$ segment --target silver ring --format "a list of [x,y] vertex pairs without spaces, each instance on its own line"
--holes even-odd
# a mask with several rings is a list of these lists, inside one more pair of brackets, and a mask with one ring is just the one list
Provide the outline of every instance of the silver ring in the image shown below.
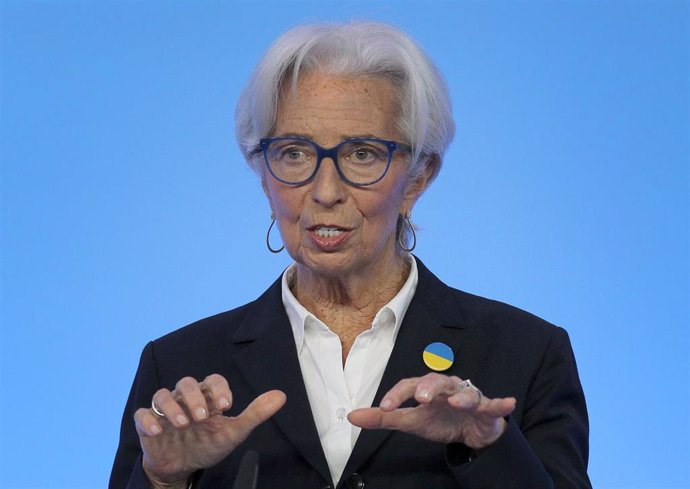
[[155,404],[154,399],[152,399],[151,404],[151,409],[154,413],[160,417],[165,417],[165,414],[159,410]]
[[473,385],[470,379],[467,379],[460,382],[460,390],[461,392],[467,389],[472,389],[477,393],[478,397],[478,402],[481,402],[483,395],[480,389]]

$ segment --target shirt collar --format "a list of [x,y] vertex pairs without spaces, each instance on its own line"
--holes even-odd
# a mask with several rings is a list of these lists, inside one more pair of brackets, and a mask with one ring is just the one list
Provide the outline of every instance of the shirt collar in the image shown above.
[[[378,311],[372,323],[372,331],[392,322],[391,318],[395,321],[393,334],[389,336],[393,344],[395,340],[404,316],[415,293],[418,280],[418,273],[416,261],[412,256],[408,255],[410,267],[409,275],[402,287],[392,299]],[[290,290],[290,283],[294,280],[295,264],[291,264],[283,273],[281,282],[282,294],[282,301],[292,328],[297,351],[301,350],[304,341],[305,325],[308,320],[323,324],[299,302]],[[393,317],[389,318],[392,312]]]

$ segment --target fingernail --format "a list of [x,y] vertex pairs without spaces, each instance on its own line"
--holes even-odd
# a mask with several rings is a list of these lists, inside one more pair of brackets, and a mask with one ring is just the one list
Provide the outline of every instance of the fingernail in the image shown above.
[[430,391],[426,390],[422,390],[418,393],[418,397],[419,397],[425,400],[429,400],[431,399],[431,395]]
[[157,435],[161,432],[161,428],[160,427],[156,425],[152,425],[149,429],[151,435]]
[[218,404],[220,408],[227,408],[229,405],[230,404],[227,398],[223,397],[219,399]]
[[197,419],[204,419],[206,416],[206,409],[200,407],[195,410],[195,414]]
[[187,417],[181,414],[180,414],[175,417],[178,424],[183,425],[184,425],[188,424],[188,420]]
[[391,408],[392,404],[392,402],[391,400],[386,398],[381,401],[380,406],[383,409],[387,409]]

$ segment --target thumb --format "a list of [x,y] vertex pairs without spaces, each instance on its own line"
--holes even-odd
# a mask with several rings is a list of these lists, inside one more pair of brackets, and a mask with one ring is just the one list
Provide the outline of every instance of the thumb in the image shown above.
[[378,429],[382,427],[383,423],[383,412],[377,408],[359,408],[350,412],[347,417],[351,424],[366,429]]
[[237,444],[241,443],[256,427],[267,420],[283,407],[286,402],[286,395],[281,391],[277,390],[273,390],[262,394],[249,404],[241,414],[234,418],[232,423],[236,441]]

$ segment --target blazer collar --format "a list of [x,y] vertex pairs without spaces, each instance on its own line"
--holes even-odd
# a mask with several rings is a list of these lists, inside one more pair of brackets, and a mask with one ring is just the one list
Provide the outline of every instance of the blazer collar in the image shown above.
[[459,329],[464,329],[467,325],[462,311],[453,295],[453,289],[448,286],[435,276],[423,263],[419,258],[415,257],[417,263],[419,278],[417,287],[413,302],[425,310],[431,320],[441,326]]

